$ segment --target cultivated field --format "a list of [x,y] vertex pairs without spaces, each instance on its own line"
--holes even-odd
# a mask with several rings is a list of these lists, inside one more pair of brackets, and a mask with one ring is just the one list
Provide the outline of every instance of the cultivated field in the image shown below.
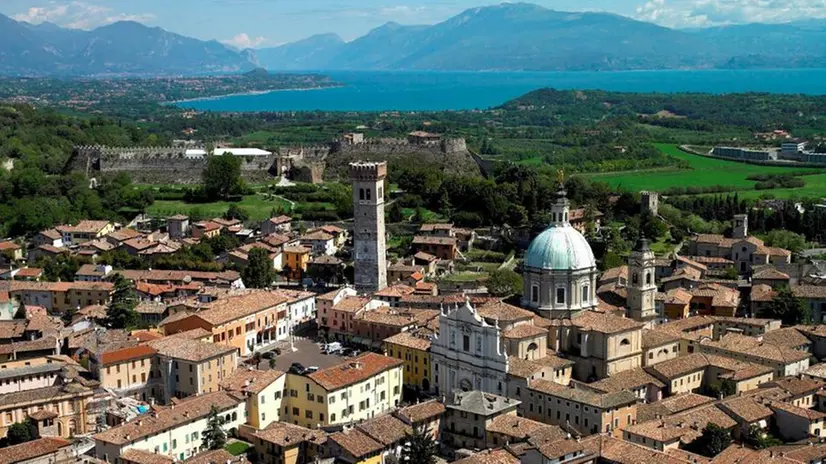
[[[590,178],[632,191],[650,190],[663,191],[675,187],[703,187],[724,186],[733,191],[738,191],[741,198],[757,198],[763,196],[774,196],[780,198],[818,196],[826,195],[826,170],[790,167],[764,166],[710,158],[687,153],[672,144],[655,144],[665,154],[687,161],[692,169],[669,169],[601,174],[589,174]],[[760,174],[789,174],[810,171],[812,175],[805,175],[806,187],[794,189],[754,190],[756,181],[748,180],[748,176]]]

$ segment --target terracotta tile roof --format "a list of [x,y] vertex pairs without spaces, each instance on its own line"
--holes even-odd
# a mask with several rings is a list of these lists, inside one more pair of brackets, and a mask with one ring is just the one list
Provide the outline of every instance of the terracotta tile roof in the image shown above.
[[762,335],[762,339],[764,343],[767,343],[790,348],[807,347],[813,343],[796,327],[787,327],[769,331]]
[[215,326],[221,325],[277,306],[286,303],[289,299],[276,292],[266,291],[251,291],[248,293],[224,297],[212,303],[209,309],[197,313],[197,316]]
[[826,286],[804,285],[799,285],[797,286],[791,286],[791,290],[795,296],[800,298],[819,299],[826,299]]
[[796,449],[793,449],[785,451],[785,457],[792,460],[805,464],[818,461],[822,461],[826,456],[826,445],[822,444],[809,446],[807,445],[802,445]]
[[75,225],[61,225],[54,228],[61,233],[91,233],[96,234],[109,225],[109,221],[82,220]]
[[418,252],[414,254],[414,258],[420,260],[428,262],[437,261],[439,260],[439,258],[431,254],[421,251]]
[[300,240],[315,241],[331,241],[336,237],[322,230],[318,230],[311,232],[301,236]]
[[509,322],[525,319],[533,319],[534,313],[506,303],[499,300],[494,300],[475,307],[477,312],[482,318]]
[[23,320],[14,320],[10,321],[0,321],[0,339],[11,339],[18,338],[22,337],[24,333],[27,326],[27,321]]
[[539,392],[604,409],[619,407],[636,403],[638,399],[632,392],[625,390],[602,394],[592,390],[587,390],[583,388],[577,388],[575,382],[568,386],[558,384],[554,382],[546,380],[539,379],[530,382],[530,388]]
[[709,269],[706,265],[684,256],[677,256],[676,258],[677,262],[686,265],[693,267],[698,268],[703,271],[707,271]]
[[621,266],[617,267],[606,270],[600,277],[600,284],[607,281],[616,280],[620,278],[628,279],[629,268],[626,264]]
[[68,250],[64,248],[59,248],[49,244],[45,244],[38,247],[38,250],[47,252],[47,253],[56,255],[66,253],[68,253]]
[[563,460],[566,456],[584,452],[585,447],[580,440],[573,438],[565,438],[560,440],[543,442],[533,446],[548,460],[552,462]]
[[400,298],[400,297],[414,293],[415,289],[406,285],[402,284],[398,284],[389,286],[372,294],[376,297]]
[[135,442],[145,437],[153,436],[181,425],[209,415],[211,409],[214,405],[219,411],[225,411],[243,402],[245,400],[227,392],[215,392],[202,395],[190,397],[174,406],[166,407],[155,407],[155,414],[146,414],[139,418],[109,429],[94,436],[94,440],[117,445],[124,445]]
[[452,464],[519,464],[520,460],[508,451],[503,449],[488,449],[483,451],[475,453],[470,456],[453,462]]
[[526,439],[535,431],[539,429],[546,428],[557,431],[561,434],[560,439],[562,439],[567,435],[559,427],[542,423],[514,415],[501,415],[496,417],[485,426],[488,433],[498,433],[514,439],[510,441],[522,441]]
[[328,437],[328,441],[335,443],[350,455],[356,458],[360,458],[373,453],[377,453],[384,449],[383,445],[371,438],[366,434],[357,429],[352,429],[348,431],[336,432]]
[[5,463],[12,464],[31,460],[54,453],[63,448],[71,446],[71,442],[60,438],[45,437],[21,444],[0,448],[0,462]]
[[171,464],[175,462],[171,457],[160,454],[133,448],[123,451],[120,455],[121,460],[129,464]]
[[404,331],[385,339],[383,343],[398,345],[422,351],[428,351],[431,346],[431,341],[429,337],[421,336],[414,334],[409,331]]
[[679,357],[661,362],[647,368],[651,372],[663,379],[669,380],[703,370],[708,366],[708,359],[702,353],[694,353],[688,355]]
[[719,341],[706,341],[700,346],[707,346],[724,350],[740,353],[773,362],[787,363],[800,361],[808,358],[810,355],[804,352],[795,350],[782,346],[762,342],[755,338],[732,333],[724,335]]
[[366,421],[356,425],[356,428],[378,442],[385,446],[388,446],[399,443],[413,432],[412,427],[396,417],[392,415],[386,414]]
[[46,238],[53,240],[63,239],[62,238],[62,234],[58,231],[55,229],[49,229],[41,231],[40,230],[39,234]]
[[443,237],[429,236],[415,235],[412,244],[415,245],[434,245],[457,246],[458,239],[454,237]]
[[783,411],[787,413],[813,421],[818,420],[822,420],[826,417],[826,413],[821,412],[810,409],[801,408],[786,402],[776,401],[770,403],[769,407],[776,411]]
[[234,463],[243,464],[247,462],[244,456],[234,456],[224,449],[218,449],[220,450],[205,451],[183,461],[184,464],[227,464]]
[[259,393],[272,384],[278,379],[284,375],[284,372],[273,370],[267,370],[263,371],[257,370],[237,369],[230,374],[231,375],[220,382],[220,387],[225,390],[249,393]]
[[702,264],[711,264],[730,265],[734,264],[732,260],[722,257],[697,256],[687,256],[686,258]]
[[437,400],[431,400],[398,409],[394,414],[412,424],[416,424],[425,421],[431,421],[441,416],[447,410],[444,404]]
[[374,353],[366,353],[354,359],[318,371],[307,376],[327,391],[336,390],[349,385],[366,380],[380,373],[403,364],[402,360],[394,359]]
[[580,328],[580,330],[586,330],[609,334],[641,329],[644,325],[631,319],[614,315],[610,313],[603,313],[592,311],[584,311],[571,320],[572,324]]
[[192,362],[202,362],[219,356],[223,356],[231,353],[237,351],[236,347],[180,337],[170,336],[148,342],[148,345],[155,349],[160,355]]
[[106,366],[118,364],[134,360],[152,358],[157,352],[152,347],[145,345],[138,345],[138,346],[120,349],[120,350],[105,352],[101,354],[100,359],[101,365]]
[[631,390],[649,385],[653,385],[660,389],[666,387],[663,383],[640,367],[634,369],[618,372],[609,377],[593,383],[589,384],[589,386],[598,390],[608,393],[616,392],[624,390]]
[[288,216],[284,215],[280,215],[280,216],[273,217],[267,220],[269,222],[275,225],[279,225],[292,222],[292,218]]
[[752,423],[765,419],[773,415],[772,410],[759,402],[755,398],[748,396],[742,396],[724,400],[719,406],[732,417],[741,422]]
[[720,356],[712,354],[705,354],[710,366],[720,369],[728,371],[728,372],[720,374],[720,378],[723,378],[735,381],[741,381],[765,375],[773,372],[773,368],[755,363],[738,360],[724,356]]
[[737,422],[715,405],[710,405],[682,413],[628,426],[624,430],[629,433],[640,436],[660,442],[667,443],[679,440],[683,443],[690,443],[699,438],[703,430],[710,422],[726,429],[730,429],[736,426]]
[[453,224],[447,223],[428,223],[420,225],[419,232],[433,232],[439,230],[447,230],[449,231],[453,229]]
[[788,377],[777,378],[760,386],[763,387],[778,387],[792,396],[796,396],[815,393],[823,387],[823,382],[804,378],[787,376]]
[[658,347],[668,344],[678,343],[681,338],[671,333],[658,330],[654,330],[644,329],[642,332],[642,349],[648,349]]
[[255,436],[267,442],[273,443],[282,447],[292,446],[299,443],[310,442],[317,444],[323,444],[326,440],[327,435],[324,431],[309,429],[284,422],[273,422],[264,429],[253,433]]
[[679,335],[683,335],[685,332],[689,332],[704,328],[713,326],[715,321],[714,318],[706,316],[694,316],[688,318],[680,319],[665,323],[657,326],[657,330],[662,330]]
[[34,278],[38,277],[43,274],[43,269],[39,268],[27,267],[25,268],[21,268],[15,276],[15,278]]
[[322,255],[314,258],[310,261],[310,264],[319,265],[340,265],[344,262],[342,260],[334,256],[326,255]]
[[128,240],[133,239],[144,236],[145,235],[133,229],[129,228],[124,228],[108,234],[107,237],[110,237],[115,240],[123,242]]
[[61,399],[78,398],[85,396],[92,396],[94,391],[76,383],[69,383],[71,384],[58,385],[33,389],[29,390],[7,393],[0,395],[0,406],[4,407],[26,403],[35,403],[33,404],[60,401]]
[[685,267],[679,269],[669,276],[663,278],[659,280],[664,283],[685,279],[695,281],[701,280],[702,275],[701,271],[692,267]]
[[753,280],[789,280],[790,276],[786,273],[782,272],[771,266],[767,266],[754,273],[752,277]]
[[512,339],[519,339],[541,337],[539,336],[547,337],[548,333],[548,329],[535,326],[531,324],[521,324],[501,333],[501,337]]
[[614,438],[608,435],[593,435],[583,439],[581,442],[587,452],[600,456],[599,462],[609,462],[619,464],[687,464],[687,462],[664,453],[639,445],[622,440]]
[[332,307],[333,310],[346,312],[353,313],[358,311],[366,307],[370,302],[370,298],[353,296],[347,296],[339,301],[339,302]]
[[705,396],[689,392],[675,395],[653,403],[641,404],[637,406],[637,418],[638,422],[645,422],[654,419],[658,416],[668,416],[676,414],[713,403],[716,399]]

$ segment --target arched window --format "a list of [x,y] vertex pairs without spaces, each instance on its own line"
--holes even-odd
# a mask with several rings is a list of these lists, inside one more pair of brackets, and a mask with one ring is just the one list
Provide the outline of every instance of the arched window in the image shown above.
[[237,420],[237,412],[233,412],[232,415],[232,420],[235,421]]
[[534,342],[533,342],[528,345],[527,350],[530,352],[534,351],[538,349],[538,345]]
[[557,216],[556,212],[552,212],[552,222],[556,222],[557,220]]
[[359,188],[359,199],[361,200],[365,200],[365,189],[361,188],[360,190]]
[[564,304],[566,303],[566,299],[565,290],[564,288],[557,288],[556,291],[556,303],[559,304]]
[[634,273],[632,277],[632,283],[634,284],[638,284],[639,280],[639,277],[637,273]]
[[366,200],[371,200],[371,191],[370,189],[366,189]]
[[590,290],[588,285],[584,285],[582,288],[582,303],[587,303],[590,299]]
[[646,273],[646,284],[650,285],[652,283],[651,280],[651,276],[650,272],[648,273]]
[[535,303],[538,302],[539,298],[539,286],[537,285],[532,285],[531,290],[531,301]]
[[623,338],[620,342],[620,346],[626,346],[630,345],[630,341],[626,338]]

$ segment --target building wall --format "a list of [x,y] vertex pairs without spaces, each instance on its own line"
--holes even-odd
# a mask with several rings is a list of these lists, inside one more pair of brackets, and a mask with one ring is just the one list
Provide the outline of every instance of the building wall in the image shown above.
[[703,384],[705,373],[705,368],[682,376],[675,377],[669,381],[671,382],[666,382],[667,386],[666,387],[671,395],[675,395],[681,393],[694,392],[700,389]]
[[[181,460],[191,457],[198,453],[202,445],[201,434],[207,428],[208,416],[204,416],[173,428],[145,438],[141,438],[133,442],[122,445],[118,445],[96,440],[95,445],[95,457],[110,462],[115,462],[116,457],[128,449],[137,449],[153,453],[161,454]],[[245,414],[246,410],[245,402],[220,411],[221,416],[229,419],[224,425],[224,430],[236,429],[246,422]]]
[[[143,388],[153,377],[153,355],[144,358],[131,360],[99,367],[98,374],[101,387],[116,390],[138,390]],[[141,391],[136,392],[140,395]],[[147,400],[144,396],[143,400]]]
[[308,377],[287,372],[285,389],[287,393],[283,402],[281,420],[309,428],[344,424],[369,419],[388,411],[400,404],[403,378],[402,369],[399,365],[353,385],[328,391]]
[[780,410],[772,408],[775,414],[774,417],[778,432],[786,441],[796,441],[805,439],[811,436],[823,436],[824,423],[823,419],[815,420],[810,420],[806,418]]
[[386,162],[368,165],[356,164],[350,166],[350,171],[353,188],[354,214],[354,229],[353,234],[355,269],[355,286],[359,289],[365,291],[377,291],[387,287],[385,209],[385,203],[384,180],[386,176],[387,168]]
[[502,339],[509,355],[529,360],[541,359],[547,356],[547,335],[539,335],[535,337],[522,339]]
[[265,428],[274,422],[280,421],[282,416],[282,407],[285,402],[283,394],[286,384],[286,375],[283,375],[274,382],[258,393],[250,395],[248,399],[248,424],[259,430]]
[[430,353],[428,352],[397,344],[385,342],[384,349],[387,356],[404,360],[403,370],[404,368],[403,381],[404,385],[415,389],[430,390],[431,374],[430,370],[431,366]]
[[524,417],[544,423],[566,427],[570,425],[583,434],[605,433],[620,429],[628,425],[636,423],[636,404],[616,408],[604,409],[537,391],[532,389],[533,397],[528,399],[528,406],[523,414]]
[[477,449],[486,449],[488,440],[486,430],[488,425],[497,417],[505,415],[517,415],[516,406],[499,414],[492,414],[488,416],[484,416],[454,409],[447,408],[443,422],[442,436],[445,444],[454,448]]
[[14,423],[26,421],[28,414],[41,410],[57,412],[58,416],[54,421],[55,425],[53,429],[58,437],[67,438],[73,435],[79,435],[87,433],[87,403],[92,396],[92,392],[88,392],[81,395],[73,394],[66,394],[56,397],[23,403],[0,405],[0,437],[5,437],[9,427]]
[[651,366],[664,361],[676,358],[680,355],[679,341],[676,342],[657,347],[650,348],[644,351],[643,356],[643,367]]

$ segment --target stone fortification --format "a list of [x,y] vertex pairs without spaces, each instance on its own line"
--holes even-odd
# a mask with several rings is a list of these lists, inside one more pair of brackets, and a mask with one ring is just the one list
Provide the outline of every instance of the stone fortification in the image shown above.
[[[446,139],[433,143],[412,143],[404,139],[365,139],[357,143],[342,141],[333,141],[328,144],[279,148],[272,155],[242,156],[242,176],[249,181],[266,181],[283,175],[296,181],[318,183],[326,179],[342,180],[349,177],[349,163],[357,161],[386,161],[393,162],[413,159],[417,162],[468,174],[479,174],[479,168],[467,149],[464,139]],[[137,182],[191,184],[199,182],[208,158],[204,147],[191,146],[147,147],[127,147],[77,146],[67,166],[68,171],[82,172],[92,179],[106,173],[126,172]]]

